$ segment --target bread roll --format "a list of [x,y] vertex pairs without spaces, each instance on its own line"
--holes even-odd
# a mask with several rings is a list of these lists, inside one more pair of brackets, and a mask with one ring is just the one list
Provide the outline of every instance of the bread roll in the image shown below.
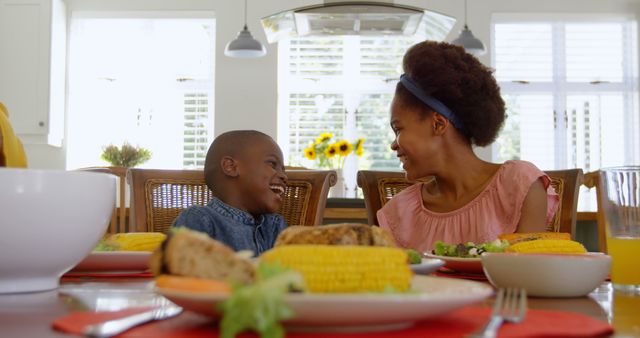
[[242,284],[252,283],[255,279],[255,266],[250,260],[239,256],[229,247],[203,233],[183,228],[169,235],[160,248],[153,253],[150,263],[151,271],[156,275],[165,274],[230,281]]
[[364,224],[357,224],[345,223],[310,227],[308,226],[291,226],[281,232],[275,242],[275,246],[294,244],[342,245],[380,246],[393,247],[397,246],[392,236],[385,230],[376,226],[371,226]]

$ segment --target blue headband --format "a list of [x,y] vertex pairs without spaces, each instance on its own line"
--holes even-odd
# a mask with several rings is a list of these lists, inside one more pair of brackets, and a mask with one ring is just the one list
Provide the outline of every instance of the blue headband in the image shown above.
[[462,123],[452,111],[445,105],[440,101],[433,97],[429,96],[406,74],[402,74],[400,77],[400,83],[410,92],[417,98],[436,112],[442,115],[448,119],[455,128],[464,133],[464,129]]

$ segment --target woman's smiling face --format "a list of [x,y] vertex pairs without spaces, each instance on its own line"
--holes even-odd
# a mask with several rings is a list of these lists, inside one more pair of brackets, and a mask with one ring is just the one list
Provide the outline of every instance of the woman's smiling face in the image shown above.
[[391,112],[390,125],[395,134],[395,138],[391,145],[391,149],[395,151],[402,164],[404,170],[408,179],[413,180],[433,174],[432,173],[432,165],[433,156],[438,150],[433,138],[432,113],[426,116],[421,116],[422,112],[415,108],[407,106],[402,103],[402,99],[397,96],[393,100],[391,106]]

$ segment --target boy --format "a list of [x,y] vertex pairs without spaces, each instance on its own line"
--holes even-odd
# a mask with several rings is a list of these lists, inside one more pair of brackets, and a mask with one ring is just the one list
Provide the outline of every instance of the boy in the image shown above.
[[224,243],[236,250],[251,250],[256,256],[274,246],[276,236],[288,226],[283,217],[276,213],[282,203],[287,181],[287,177],[284,171],[283,156],[279,147],[273,139],[264,133],[252,130],[237,130],[224,133],[218,136],[209,148],[205,161],[204,172],[206,184],[212,191],[214,196],[207,206],[193,206],[183,211],[173,223],[174,227],[184,226],[191,229],[207,233],[211,237]]

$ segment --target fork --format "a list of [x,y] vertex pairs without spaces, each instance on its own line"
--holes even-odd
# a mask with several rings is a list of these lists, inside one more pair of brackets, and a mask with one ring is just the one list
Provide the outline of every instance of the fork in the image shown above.
[[182,312],[182,308],[177,306],[170,305],[156,308],[140,313],[104,322],[87,327],[84,331],[84,335],[95,338],[102,338],[111,337],[138,325],[154,320],[163,320],[177,315]]
[[498,291],[497,295],[491,316],[489,320],[482,329],[466,337],[469,338],[493,338],[497,337],[498,330],[503,322],[518,323],[522,321],[525,317],[527,306],[527,299],[526,290],[524,289],[506,288],[508,289],[500,288]]

